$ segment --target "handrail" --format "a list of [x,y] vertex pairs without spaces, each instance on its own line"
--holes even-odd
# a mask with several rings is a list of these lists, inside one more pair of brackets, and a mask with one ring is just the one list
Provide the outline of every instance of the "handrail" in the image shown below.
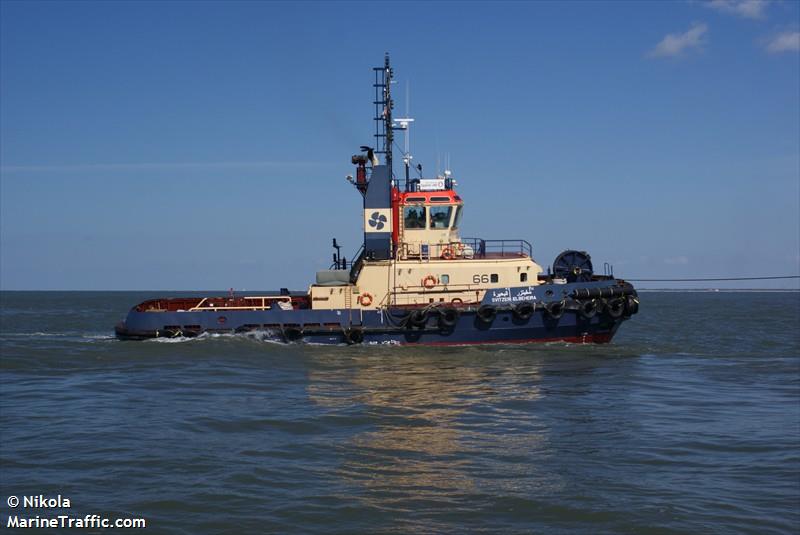
[[354,260],[346,261],[338,263],[334,262],[330,265],[329,270],[344,270],[351,269],[359,260],[364,248],[364,244],[363,243],[353,256]]
[[481,238],[462,238],[462,242],[473,247],[475,257],[480,258],[485,258],[488,253],[513,254],[526,255],[532,258],[532,246],[527,240],[519,239],[486,240]]
[[357,280],[360,273],[361,265],[365,252],[364,245],[363,243],[355,255],[355,260],[351,262],[350,275],[350,279],[351,283],[355,283]]
[[[440,243],[402,243],[399,253],[402,258],[417,258],[421,261],[427,261],[441,257],[445,250],[449,250],[456,258],[473,259],[483,259],[489,257],[510,257],[510,258],[527,256],[532,258],[532,246],[527,240],[487,240],[479,238],[463,238],[459,241]],[[418,247],[418,251],[411,249]]]
[[211,304],[212,305],[204,305],[210,298],[204,298],[195,306],[187,310],[189,312],[211,310],[266,310],[270,309],[273,303],[280,302],[287,302],[291,303],[291,296],[250,296],[243,299],[257,300],[260,299],[262,303],[239,306],[234,306],[224,305],[219,306]]

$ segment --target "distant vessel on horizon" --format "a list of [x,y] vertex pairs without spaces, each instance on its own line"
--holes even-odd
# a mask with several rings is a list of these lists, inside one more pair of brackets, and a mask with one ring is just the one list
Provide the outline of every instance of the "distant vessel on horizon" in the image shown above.
[[[632,284],[614,277],[612,267],[606,263],[603,276],[595,273],[589,253],[572,249],[560,253],[546,273],[533,259],[530,242],[519,239],[484,239],[459,236],[464,203],[456,190],[457,183],[450,170],[434,177],[423,177],[421,164],[412,169],[407,135],[413,118],[393,119],[391,89],[393,74],[387,53],[383,67],[374,68],[376,147],[361,146],[361,152],[351,157],[356,176],[347,178],[363,198],[364,239],[352,262],[343,257],[335,238],[332,268],[316,273],[316,281],[305,291],[283,290],[265,295],[196,297],[151,299],[134,306],[114,331],[121,339],[141,339],[157,337],[196,336],[203,333],[262,331],[268,339],[285,342],[301,341],[326,344],[392,343],[425,345],[515,343],[555,341],[608,343],[622,323],[638,312],[639,300]],[[395,131],[405,131],[404,178],[395,176],[392,163]]]

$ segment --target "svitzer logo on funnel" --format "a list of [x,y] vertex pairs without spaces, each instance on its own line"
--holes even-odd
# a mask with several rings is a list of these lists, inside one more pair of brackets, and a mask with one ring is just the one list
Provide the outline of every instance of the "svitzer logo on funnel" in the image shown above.
[[382,230],[387,222],[387,217],[379,212],[376,211],[372,213],[371,217],[368,223],[371,227],[373,227],[377,230]]

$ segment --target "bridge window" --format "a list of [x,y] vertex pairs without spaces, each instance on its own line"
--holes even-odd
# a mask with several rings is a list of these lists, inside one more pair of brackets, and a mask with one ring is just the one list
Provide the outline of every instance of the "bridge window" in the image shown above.
[[499,277],[498,274],[491,274],[490,277],[490,279],[492,283],[496,283],[499,281]]
[[523,273],[525,272],[521,273],[520,274],[520,282],[526,282],[527,280],[527,273]]
[[445,229],[449,228],[450,219],[452,210],[452,206],[434,206],[430,208],[431,229]]
[[403,213],[404,221],[404,227],[406,230],[411,229],[426,229],[426,208],[421,206],[411,206],[409,207],[404,207]]
[[442,274],[440,277],[440,281],[442,285],[446,285],[449,284],[449,275],[447,274]]
[[463,206],[457,206],[453,224],[452,226],[453,230],[458,229],[463,211]]

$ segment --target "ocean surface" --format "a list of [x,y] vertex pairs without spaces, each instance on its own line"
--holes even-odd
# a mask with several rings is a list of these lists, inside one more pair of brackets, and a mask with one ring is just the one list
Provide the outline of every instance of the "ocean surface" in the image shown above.
[[[6,528],[9,515],[51,517],[61,514],[146,519],[148,533],[720,533],[795,534],[800,532],[800,293],[641,293],[641,312],[623,325],[613,343],[599,346],[561,344],[441,348],[284,346],[244,335],[138,342],[116,341],[112,329],[132,304],[165,292],[2,292],[0,324],[0,531]],[[70,509],[9,508],[8,496],[68,497]]]

